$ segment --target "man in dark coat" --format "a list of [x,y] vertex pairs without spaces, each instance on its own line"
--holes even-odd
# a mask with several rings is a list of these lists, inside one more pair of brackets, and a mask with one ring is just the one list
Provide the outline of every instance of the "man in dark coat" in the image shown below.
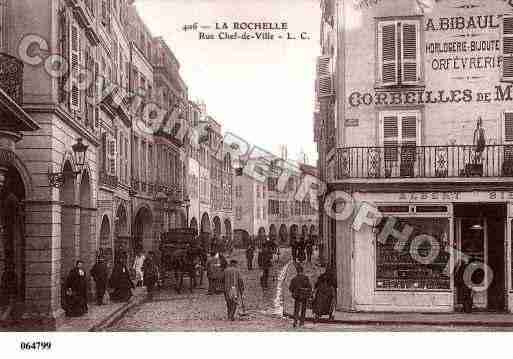
[[239,298],[243,295],[244,289],[244,285],[242,277],[237,267],[237,260],[231,260],[228,268],[224,272],[224,291],[227,308],[227,312],[228,320],[234,321]]
[[96,297],[97,305],[103,305],[103,299],[106,291],[108,279],[108,269],[103,256],[99,256],[96,263],[93,267],[90,272],[92,278],[94,279],[96,287]]
[[83,265],[82,261],[78,260],[75,267],[70,272],[67,278],[65,287],[66,289],[66,300],[65,311],[67,316],[72,317],[76,317],[84,315],[88,311],[87,300],[87,283],[86,274],[82,267]]
[[148,299],[153,299],[154,288],[156,283],[158,279],[158,268],[157,266],[154,252],[150,251],[148,257],[144,261],[142,268],[143,276],[143,282],[147,289]]
[[255,247],[253,242],[251,241],[248,245],[248,247],[246,251],[247,267],[250,272],[253,268],[253,264]]
[[297,327],[298,320],[300,326],[303,326],[305,321],[307,301],[311,296],[312,288],[308,277],[303,274],[303,269],[301,265],[297,265],[296,270],[297,274],[292,280],[290,284],[289,289],[295,301],[294,306],[294,319],[293,328]]
[[305,253],[306,245],[305,238],[303,235],[298,242],[296,246],[297,260],[301,263],[305,261],[306,259],[306,251]]
[[269,275],[272,265],[272,253],[269,247],[267,246],[263,246],[263,247],[259,253],[258,258],[258,264],[259,266],[262,270],[262,275],[260,279],[262,288],[264,289],[268,288],[268,281]]
[[307,238],[305,245],[306,246],[306,250],[307,262],[310,263],[311,263],[313,251],[314,243],[313,237],[310,234]]
[[127,267],[124,262],[118,261],[115,265],[112,272],[109,282],[110,287],[114,289],[111,298],[115,301],[121,301],[128,302],[132,296],[132,289],[134,288],[134,284],[130,278],[129,271]]

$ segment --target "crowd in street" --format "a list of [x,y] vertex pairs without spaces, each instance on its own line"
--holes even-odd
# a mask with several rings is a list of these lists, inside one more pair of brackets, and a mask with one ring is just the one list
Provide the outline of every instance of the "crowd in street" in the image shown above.
[[[128,267],[126,255],[120,255],[115,258],[112,270],[110,270],[104,255],[100,254],[97,257],[96,262],[90,270],[90,278],[94,279],[95,289],[96,304],[100,306],[104,304],[105,295],[108,289],[110,300],[114,302],[128,302],[133,295],[132,291],[135,287],[144,285],[147,289],[148,297],[152,298],[155,286],[159,277],[159,271],[156,259],[155,253],[150,251],[147,256],[140,250],[135,258],[132,273],[135,273],[135,285],[132,279],[131,272]],[[82,316],[88,312],[88,277],[82,260],[78,260],[65,281],[65,291],[63,301],[63,307],[67,317],[77,317]]]
[[[111,272],[105,257],[100,254],[90,272],[90,277],[94,280],[97,305],[103,305],[107,290],[111,301],[128,302],[132,296],[132,290],[137,286],[146,286],[149,301],[153,298],[155,289],[159,282],[160,273],[155,253],[151,252],[146,255],[140,250],[134,259],[132,268],[127,267],[127,257],[122,255],[116,258]],[[293,237],[290,242],[292,258],[297,274],[290,283],[289,290],[294,300],[294,327],[304,325],[307,308],[311,308],[315,318],[327,315],[332,319],[336,296],[336,282],[335,273],[329,268],[319,277],[313,286],[304,272],[304,266],[312,263],[313,240],[303,237],[297,239]],[[242,307],[239,316],[245,316],[244,297],[244,279],[239,269],[237,260],[225,257],[225,252],[213,244],[209,249],[210,253],[204,265],[207,273],[208,285],[207,295],[224,294],[228,321],[236,321],[237,307]],[[280,248],[274,240],[266,239],[257,244],[255,240],[250,240],[245,251],[248,272],[255,270],[254,262],[256,256],[258,268],[261,272],[259,281],[263,292],[270,288],[269,280],[277,281],[273,268],[275,257],[279,258]],[[83,262],[79,260],[69,274],[65,284],[64,308],[67,316],[81,316],[88,312],[88,277],[83,266]]]

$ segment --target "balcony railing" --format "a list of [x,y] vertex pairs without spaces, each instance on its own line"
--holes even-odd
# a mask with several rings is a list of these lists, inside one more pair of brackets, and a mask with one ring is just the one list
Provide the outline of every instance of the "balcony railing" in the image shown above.
[[0,53],[0,88],[8,95],[18,104],[21,105],[23,102],[23,69],[24,65],[22,61],[12,56],[6,54]]
[[442,145],[438,146],[414,146],[358,147],[338,148],[328,165],[328,173],[333,180],[384,178],[445,178],[468,177],[513,177],[513,145],[487,145],[482,152],[478,153],[473,145]]
[[117,188],[118,184],[118,177],[111,175],[103,171],[102,170],[99,174],[99,180],[100,184],[105,185],[112,188]]

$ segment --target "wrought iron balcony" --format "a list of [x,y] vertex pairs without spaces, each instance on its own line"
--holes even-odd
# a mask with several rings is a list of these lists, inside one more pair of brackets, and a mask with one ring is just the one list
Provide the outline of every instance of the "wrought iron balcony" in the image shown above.
[[118,184],[118,177],[111,175],[103,171],[102,170],[99,174],[99,181],[101,185],[105,185],[112,188],[117,188]]
[[17,104],[21,105],[23,102],[23,71],[24,65],[22,61],[14,57],[4,53],[0,53],[0,88],[16,102]]
[[328,164],[329,177],[337,181],[349,179],[397,178],[446,178],[469,177],[513,177],[513,145],[487,145],[482,152],[478,153],[473,145],[441,145],[439,146],[396,146],[374,147],[357,147],[337,148],[334,156]]

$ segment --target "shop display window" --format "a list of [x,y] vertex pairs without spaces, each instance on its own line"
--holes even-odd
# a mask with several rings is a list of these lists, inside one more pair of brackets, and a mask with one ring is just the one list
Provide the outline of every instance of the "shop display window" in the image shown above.
[[[445,249],[449,244],[449,219],[445,218],[397,218],[394,228],[402,232],[407,224],[414,230],[408,240],[399,243],[394,237],[390,236],[384,242],[377,239],[383,228],[388,218],[385,217],[381,223],[376,229],[376,290],[402,290],[415,291],[450,290],[450,278],[444,271],[451,256]],[[430,236],[433,240],[429,241],[415,241],[415,238],[422,235]]]

